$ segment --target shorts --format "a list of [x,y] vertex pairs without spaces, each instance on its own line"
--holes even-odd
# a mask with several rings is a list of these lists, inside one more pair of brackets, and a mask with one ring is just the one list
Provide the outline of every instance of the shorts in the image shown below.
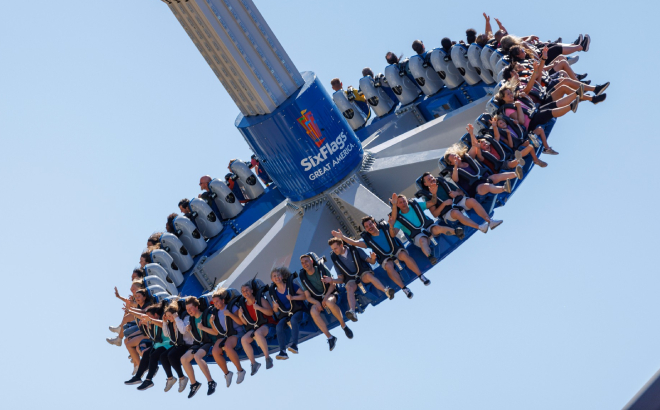
[[358,278],[354,279],[350,279],[345,283],[347,284],[351,282],[355,282],[357,284],[361,282],[361,279],[362,275],[369,273],[374,274],[374,272],[370,270],[371,271],[366,271],[361,275]]
[[443,216],[443,220],[447,223],[456,221],[456,219],[451,216],[451,210],[455,209],[464,214],[467,207],[466,202],[468,198],[466,196],[462,196],[464,197],[458,203],[454,203],[448,212],[446,212]]
[[212,349],[213,345],[212,343],[206,343],[204,344],[195,344],[190,347],[189,351],[192,351],[194,355],[195,354],[200,350],[204,350],[209,355]]
[[[276,334],[276,325],[274,324],[266,324],[259,327],[267,326],[268,328],[268,332],[266,336],[266,338],[271,338],[275,336]],[[251,333],[250,337],[254,339],[254,332],[257,329],[253,330],[250,330],[244,333],[239,337],[241,337],[247,333]]]
[[142,334],[141,330],[140,329],[136,324],[125,329],[124,332],[125,337],[128,338]]
[[385,257],[380,264],[383,265],[388,261],[391,260],[398,259],[399,256],[401,252],[405,252],[406,251],[405,248],[401,247],[399,247],[396,251],[394,255],[392,256]]
[[[420,240],[424,237],[429,237],[427,234],[423,233],[418,233],[420,234],[416,235],[413,241],[414,245],[421,248]],[[440,226],[439,223],[439,221],[436,221],[436,222],[429,226],[426,230],[430,231],[434,226]]]

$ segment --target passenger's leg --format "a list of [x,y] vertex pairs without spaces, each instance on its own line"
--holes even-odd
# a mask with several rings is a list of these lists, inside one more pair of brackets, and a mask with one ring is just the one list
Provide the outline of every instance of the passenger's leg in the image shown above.
[[[170,365],[174,369],[177,374],[178,378],[182,378],[184,376],[181,363],[181,357],[187,350],[185,346],[180,346],[178,347],[174,347],[169,350],[168,349],[167,360]],[[163,359],[161,356],[161,362]]]
[[140,364],[140,356],[138,347],[141,342],[145,337],[136,336],[126,340],[125,345],[133,361],[134,365]]
[[516,174],[513,172],[505,172],[503,173],[495,174],[490,176],[491,181],[496,184],[502,182],[506,180],[509,180],[517,178]]
[[238,354],[235,350],[238,343],[238,337],[235,335],[228,338],[226,344],[225,342],[224,350],[227,356],[234,365],[239,372],[243,371]]
[[223,350],[221,344],[223,339],[218,339],[215,343],[212,350],[212,356],[225,375],[229,373],[226,360],[224,357]]
[[[150,356],[149,365],[149,371],[146,377],[147,380],[151,380],[156,373],[161,356],[166,356],[168,350],[162,346],[152,352]],[[163,361],[162,366],[168,378],[172,378],[172,374],[171,369],[168,362]]]
[[280,351],[282,351],[286,350],[286,335],[285,333],[287,325],[289,318],[286,318],[279,321],[276,326],[276,331],[278,343]]
[[356,300],[355,293],[357,289],[357,286],[355,281],[351,280],[346,285],[346,292],[348,300],[349,308],[349,309],[354,311],[356,307]]
[[376,288],[382,292],[385,292],[385,288],[381,281],[371,273],[366,273],[362,275],[361,280],[366,283],[370,283],[374,285]]
[[181,358],[181,363],[185,372],[187,375],[191,384],[195,384],[196,382],[194,371],[191,361],[194,359],[194,355],[192,349],[189,349]]
[[486,195],[490,193],[493,194],[497,194],[501,193],[505,191],[504,187],[486,183],[482,183],[484,184],[480,184],[477,188],[477,193],[480,195]]
[[402,262],[411,270],[415,273],[416,276],[421,276],[422,274],[415,260],[409,255],[407,251],[404,250],[398,254],[398,259]]
[[195,354],[194,357],[197,364],[200,369],[208,381],[213,381],[208,365],[203,358],[207,355],[207,351],[203,349],[199,349]]
[[290,321],[291,325],[291,345],[297,346],[299,337],[299,331],[300,325],[303,319],[303,311],[299,311],[292,316]]
[[450,214],[452,218],[458,221],[465,226],[471,227],[475,229],[479,229],[479,225],[473,221],[468,217],[458,210],[454,209],[450,211]]
[[443,226],[435,225],[431,227],[431,234],[434,236],[438,236],[442,234],[450,236],[455,235],[455,229],[447,226]]
[[270,359],[266,337],[270,328],[266,325],[262,325],[254,334],[254,339],[256,340],[257,344],[261,349],[266,359]]
[[332,337],[328,330],[327,325],[321,315],[321,311],[324,309],[319,305],[313,305],[310,309],[310,314],[314,322],[319,329],[328,339]]
[[395,267],[393,262],[389,259],[387,262],[382,265],[386,272],[387,272],[388,276],[395,284],[401,288],[404,288],[405,286],[400,276]]
[[150,347],[144,351],[142,357],[139,362],[139,366],[135,375],[136,377],[141,378],[144,373],[148,370],[150,363],[150,357],[153,350],[154,349]]
[[468,210],[474,210],[477,214],[480,217],[486,222],[490,223],[491,222],[491,218],[490,217],[483,207],[476,199],[472,198],[467,198],[465,203]]
[[431,251],[429,243],[429,238],[427,237],[421,237],[419,240],[419,246],[426,257],[428,257],[431,255]]
[[[548,144],[546,135],[542,127],[539,126],[534,129],[533,133],[538,136],[541,140],[544,148],[547,149],[551,149],[549,145]],[[535,151],[531,151],[533,152],[533,158],[537,156],[536,155]]]
[[326,300],[326,304],[333,314],[337,319],[339,322],[341,327],[344,328],[346,325],[341,310],[337,304],[336,303],[336,298],[335,296],[331,296]]
[[252,334],[254,333],[253,331],[249,331],[242,337],[241,342],[244,350],[250,362],[254,365],[256,362],[254,355],[254,350],[252,345],[251,344],[253,340]]

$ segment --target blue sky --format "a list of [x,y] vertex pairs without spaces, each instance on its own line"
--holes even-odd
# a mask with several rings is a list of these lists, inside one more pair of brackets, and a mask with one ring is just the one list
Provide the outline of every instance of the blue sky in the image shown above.
[[[586,102],[555,125],[550,144],[561,154],[547,159],[547,169],[537,169],[509,204],[495,214],[506,223],[486,235],[477,235],[430,272],[432,287],[413,286],[414,300],[401,297],[370,310],[353,327],[355,340],[341,339],[331,354],[321,338],[302,345],[300,355],[208,397],[202,392],[189,402],[182,393],[162,393],[163,373],[156,376],[156,387],[144,393],[123,385],[131,370],[125,349],[106,345],[107,325],[119,323],[121,304],[112,296],[114,285],[127,294],[131,272],[150,232],[164,229],[165,219],[181,198],[196,195],[199,175],[224,175],[229,158],[249,158],[250,152],[232,123],[239,112],[164,3],[156,0],[84,1],[7,2],[0,17],[0,176],[4,233],[1,238],[5,326],[0,343],[4,356],[0,392],[3,408],[69,408],[92,404],[96,409],[192,405],[329,409],[344,405],[367,409],[400,407],[463,409],[620,409],[660,367],[660,329],[656,324],[660,283],[655,217],[658,200],[655,72],[659,62],[652,42],[658,3],[633,1],[616,8],[597,2],[557,2],[525,5],[523,12],[505,9],[494,2],[442,3],[421,0],[368,2],[255,1],[299,70],[314,70],[328,88],[333,76],[355,86],[365,65],[382,72],[385,52],[411,53],[410,45],[416,37],[435,48],[442,37],[461,38],[467,27],[483,28],[483,11],[501,19],[511,33],[572,41],[580,32],[592,35],[592,47],[574,68],[596,82],[612,81],[606,102],[595,107]],[[221,371],[214,365],[211,372],[221,381]]]

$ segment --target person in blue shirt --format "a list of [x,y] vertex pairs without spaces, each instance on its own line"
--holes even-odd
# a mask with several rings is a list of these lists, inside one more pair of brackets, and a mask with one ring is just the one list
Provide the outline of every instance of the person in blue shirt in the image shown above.
[[273,303],[272,307],[279,321],[276,326],[277,336],[280,352],[276,355],[276,359],[280,360],[284,360],[288,359],[287,350],[287,340],[286,329],[287,323],[291,331],[291,341],[288,347],[288,351],[294,354],[298,354],[298,348],[299,330],[306,308],[304,301],[306,297],[301,287],[293,281],[291,272],[285,267],[278,267],[272,270],[271,275],[272,283],[269,288],[269,292]]
[[436,185],[429,188],[433,198],[427,202],[419,202],[415,200],[409,200],[403,195],[393,194],[391,199],[392,209],[391,215],[395,218],[396,222],[394,226],[395,232],[402,231],[414,244],[420,248],[433,264],[437,263],[437,259],[432,254],[430,246],[430,236],[438,236],[442,234],[449,235],[458,235],[462,237],[463,233],[462,228],[453,228],[439,225],[439,221],[430,218],[423,212],[429,207],[434,206],[437,202],[437,192],[438,186]]

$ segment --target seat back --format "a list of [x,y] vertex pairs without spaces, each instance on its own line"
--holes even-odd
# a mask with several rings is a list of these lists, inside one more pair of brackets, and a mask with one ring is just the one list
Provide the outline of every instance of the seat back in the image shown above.
[[451,57],[454,65],[465,80],[467,84],[474,85],[480,82],[481,78],[475,69],[469,61],[468,56],[468,49],[465,45],[457,43],[451,49]]
[[[145,285],[157,285],[163,287],[169,294],[175,295],[178,293],[176,285],[172,282],[167,279],[167,271],[163,267],[156,263],[152,263],[145,265],[144,269],[146,274],[145,281]],[[151,277],[151,281],[146,280]]]
[[409,58],[409,68],[417,84],[425,95],[429,96],[434,94],[443,89],[444,83],[440,77],[429,62],[426,62],[422,56],[417,55]]
[[491,115],[487,113],[483,113],[476,119],[474,123],[474,127],[476,134],[480,134],[483,135],[490,127],[490,122],[492,118],[492,116]]
[[236,181],[238,184],[246,199],[250,200],[254,200],[264,193],[264,188],[258,180],[256,175],[252,171],[243,161],[237,160],[230,165],[230,168],[234,174],[238,177]]
[[462,84],[464,80],[458,70],[451,61],[451,56],[442,49],[440,48],[436,48],[430,52],[430,61],[432,66],[444,83],[450,90],[458,87]]
[[178,237],[184,245],[188,251],[193,257],[203,252],[207,246],[206,242],[197,228],[189,219],[184,216],[177,216],[174,220],[174,226],[180,233]]
[[493,72],[494,70],[496,80],[499,82],[503,81],[503,69],[507,67],[510,63],[511,62],[510,57],[506,56],[504,56],[495,64]]
[[490,59],[492,55],[496,49],[494,46],[486,44],[481,51],[480,57],[482,64],[482,70],[487,70],[492,78],[494,73],[490,64]]
[[354,101],[349,100],[344,90],[343,89],[333,93],[332,97],[335,104],[339,109],[346,120],[353,130],[356,130],[362,127],[366,122],[366,116],[357,106]]
[[365,76],[359,80],[359,85],[360,89],[364,94],[370,106],[376,114],[377,116],[381,117],[387,115],[397,104],[388,95],[384,88],[380,83],[376,86],[372,77],[370,76]]
[[222,219],[225,220],[234,218],[240,214],[243,210],[243,206],[235,195],[225,182],[218,179],[213,179],[209,184],[210,191],[215,195],[213,200],[220,212]]
[[201,234],[208,239],[216,236],[224,229],[220,219],[206,202],[198,198],[193,198],[190,202],[190,210],[197,214],[195,221],[195,223]]
[[173,282],[175,286],[180,286],[183,282],[183,275],[177,264],[174,261],[171,255],[162,249],[157,249],[152,251],[150,256],[153,262],[161,266],[166,272],[169,279]]
[[160,242],[163,250],[165,250],[172,258],[174,262],[179,268],[182,273],[190,269],[194,263],[192,257],[177,236],[169,233],[165,233],[160,237]]
[[496,68],[497,64],[504,56],[504,55],[501,50],[502,49],[497,49],[492,52],[492,53],[489,58],[489,64],[493,72],[492,76],[495,78],[497,74]]
[[420,95],[421,91],[417,85],[406,75],[405,71],[401,71],[398,64],[393,64],[385,67],[385,76],[390,86],[402,105],[406,105],[414,101]]
[[489,69],[484,69],[482,66],[481,54],[482,52],[482,47],[475,43],[472,43],[468,48],[468,54],[467,52],[469,62],[473,66],[484,83],[489,84],[495,83],[495,81],[491,74]]
[[485,108],[487,113],[491,115],[496,115],[498,111],[500,106],[499,105],[493,97],[486,103],[486,107]]

